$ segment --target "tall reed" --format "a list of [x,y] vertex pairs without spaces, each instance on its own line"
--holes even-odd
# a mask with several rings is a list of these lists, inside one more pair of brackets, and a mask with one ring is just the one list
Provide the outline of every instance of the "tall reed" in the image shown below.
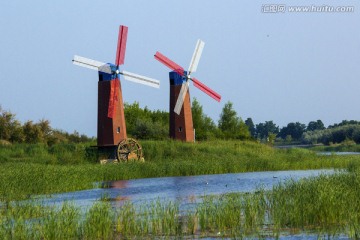
[[61,207],[49,206],[34,202],[10,202],[0,205],[0,239],[116,239],[161,238],[198,238],[203,236],[229,238],[258,238],[277,237],[290,234],[301,234],[305,237],[309,234],[321,237],[336,238],[340,236],[346,236],[356,239],[360,237],[360,170],[353,167],[351,172],[342,171],[331,175],[323,175],[297,181],[289,180],[274,186],[272,190],[266,191],[259,189],[250,193],[233,193],[216,196],[198,196],[198,203],[192,208],[181,209],[180,203],[161,200],[146,202],[139,205],[127,201],[114,204],[108,201],[99,201],[89,208],[84,210],[69,203],[64,203]]

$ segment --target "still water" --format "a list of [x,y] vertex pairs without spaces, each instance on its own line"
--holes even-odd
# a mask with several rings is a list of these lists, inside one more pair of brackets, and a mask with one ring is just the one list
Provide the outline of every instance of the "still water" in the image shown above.
[[96,201],[105,196],[109,197],[116,206],[119,202],[130,201],[136,204],[140,204],[146,201],[162,200],[167,201],[179,201],[185,204],[191,200],[193,202],[205,195],[217,195],[234,192],[252,192],[261,187],[265,189],[269,189],[275,184],[291,179],[297,180],[314,176],[321,174],[332,174],[334,170],[301,170],[299,171],[278,171],[258,172],[208,175],[177,177],[173,177],[153,178],[117,181],[105,183],[110,188],[98,188],[89,190],[66,193],[53,195],[49,198],[43,199],[44,203],[51,204],[61,204],[65,201],[70,201],[79,206],[84,207],[91,206]]
[[[273,185],[292,179],[297,180],[304,178],[314,177],[323,174],[331,174],[336,171],[328,169],[326,170],[312,170],[255,172],[245,173],[223,174],[177,177],[152,178],[131,180],[126,180],[102,183],[109,188],[99,188],[88,190],[53,195],[49,198],[44,198],[42,201],[46,204],[61,206],[65,201],[69,201],[85,209],[92,206],[98,200],[105,196],[111,199],[111,203],[115,207],[122,205],[126,201],[131,201],[133,204],[138,205],[157,200],[164,201],[180,201],[180,209],[192,208],[196,204],[201,201],[201,197],[205,195],[217,195],[235,192],[253,192],[260,188],[267,189],[271,189]],[[300,233],[296,235],[287,234],[283,233],[278,239],[285,240],[316,239],[329,237],[327,235],[321,236],[314,234],[304,234]],[[339,235],[335,239],[349,239],[344,235]],[[210,240],[219,238],[204,237],[203,239]],[[264,237],[264,239],[275,239],[271,237]],[[244,238],[248,240],[254,238]]]

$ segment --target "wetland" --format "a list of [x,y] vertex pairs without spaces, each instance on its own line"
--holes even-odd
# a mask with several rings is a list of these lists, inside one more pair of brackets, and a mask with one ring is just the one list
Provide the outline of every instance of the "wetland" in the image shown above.
[[360,184],[359,155],[319,155],[314,151],[306,149],[275,149],[270,146],[254,142],[230,141],[205,142],[190,144],[170,141],[142,141],[145,151],[146,162],[142,163],[132,162],[120,164],[99,165],[92,160],[90,155],[86,154],[87,144],[68,144],[49,147],[44,145],[19,145],[0,146],[0,182],[1,186],[0,235],[4,239],[100,239],[173,238],[279,238],[297,236],[309,236],[332,238],[358,238],[360,215]]

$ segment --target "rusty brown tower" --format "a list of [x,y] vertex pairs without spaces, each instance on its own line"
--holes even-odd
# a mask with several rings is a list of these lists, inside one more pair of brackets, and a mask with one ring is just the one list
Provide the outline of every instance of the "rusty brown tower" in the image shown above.
[[169,73],[170,85],[170,105],[169,114],[170,112],[169,132],[170,138],[188,142],[194,141],[194,132],[192,116],[190,95],[188,89],[185,96],[184,102],[181,108],[180,114],[175,113],[173,110],[175,108],[176,102],[179,96],[183,82],[187,80],[175,71]]
[[[101,73],[99,73],[98,92],[98,110],[97,133],[97,146],[101,147],[114,146],[121,142],[122,140],[127,139],[126,127],[122,95],[120,79],[116,79],[108,81],[102,79]],[[108,111],[109,109],[111,109],[109,114]]]

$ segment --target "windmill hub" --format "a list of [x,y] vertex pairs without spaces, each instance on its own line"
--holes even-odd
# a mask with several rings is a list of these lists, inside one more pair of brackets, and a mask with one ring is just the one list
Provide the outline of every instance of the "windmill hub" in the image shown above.
[[184,71],[184,73],[182,77],[183,81],[184,82],[188,81],[189,78],[190,80],[190,73],[188,76],[187,71]]

